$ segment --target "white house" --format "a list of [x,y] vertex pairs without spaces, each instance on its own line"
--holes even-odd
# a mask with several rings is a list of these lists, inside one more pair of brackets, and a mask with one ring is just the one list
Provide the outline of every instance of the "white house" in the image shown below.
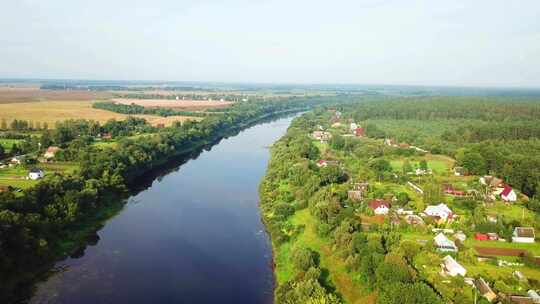
[[358,128],[358,125],[356,123],[352,122],[351,124],[350,122],[350,131],[353,132]]
[[510,186],[506,185],[503,190],[500,194],[502,200],[506,202],[514,202],[517,200],[517,196],[516,193]]
[[445,252],[456,252],[459,250],[458,249],[454,242],[446,237],[443,233],[440,233],[434,237],[434,243],[438,250]]
[[534,228],[530,227],[516,227],[514,230],[512,238],[512,242],[521,243],[534,243],[535,241],[535,235]]
[[435,217],[439,217],[441,219],[445,221],[452,218],[453,216],[453,212],[446,204],[442,203],[438,205],[430,205],[425,209],[424,213],[429,216]]
[[369,206],[374,212],[374,214],[379,215],[384,215],[388,214],[390,207],[390,203],[384,200],[380,199],[376,199],[369,202]]
[[36,168],[34,168],[29,172],[28,177],[29,178],[32,180],[36,180],[40,179],[44,177],[44,173],[43,170]]
[[454,277],[458,275],[465,276],[467,270],[450,256],[448,255],[443,258],[443,262],[441,265],[444,272],[449,275]]

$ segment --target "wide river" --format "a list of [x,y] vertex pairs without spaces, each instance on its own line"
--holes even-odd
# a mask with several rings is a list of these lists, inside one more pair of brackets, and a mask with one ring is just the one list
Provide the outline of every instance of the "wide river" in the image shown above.
[[288,117],[257,125],[243,131],[236,136],[223,140],[211,149],[188,161],[173,171],[153,181],[147,189],[131,197],[121,212],[107,222],[98,233],[99,239],[96,245],[87,247],[83,255],[57,263],[56,268],[61,270],[53,275],[46,281],[39,284],[31,303],[64,303],[69,304],[132,303],[272,303],[273,283],[271,246],[260,217],[258,205],[258,185],[265,171],[269,155],[268,147],[284,134],[292,119]]

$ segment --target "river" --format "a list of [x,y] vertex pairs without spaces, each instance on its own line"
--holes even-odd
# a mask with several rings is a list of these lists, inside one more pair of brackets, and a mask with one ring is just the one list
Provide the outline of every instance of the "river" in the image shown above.
[[87,247],[83,255],[77,258],[69,258],[56,264],[57,272],[38,285],[31,303],[67,303],[71,304],[128,303],[272,303],[273,284],[271,244],[261,221],[258,205],[258,185],[265,171],[269,155],[268,147],[284,134],[292,119],[288,117],[257,125],[245,130],[233,137],[223,140],[209,151],[205,151],[169,173],[154,180],[148,188],[131,197],[121,212],[107,222],[98,233],[99,241],[93,246]]

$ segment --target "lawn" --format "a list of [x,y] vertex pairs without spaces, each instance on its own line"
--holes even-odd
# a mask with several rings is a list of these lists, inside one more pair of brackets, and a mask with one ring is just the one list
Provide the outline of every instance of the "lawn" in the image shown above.
[[289,221],[294,225],[305,225],[304,231],[293,240],[278,247],[275,257],[276,267],[276,277],[279,284],[284,283],[295,274],[290,261],[290,253],[293,246],[300,246],[312,249],[318,252],[320,256],[320,267],[323,271],[328,269],[329,275],[324,284],[332,288],[336,288],[337,292],[343,297],[346,303],[370,303],[366,300],[369,296],[363,287],[354,281],[352,275],[346,271],[344,261],[333,254],[329,239],[320,238],[316,233],[315,229],[316,225],[316,219],[310,214],[308,209],[304,209],[296,212]]
[[[449,162],[441,159],[435,158],[429,159],[428,157],[427,161],[428,167],[436,173],[439,174],[443,174],[447,173],[451,166]],[[400,159],[392,160],[391,159],[390,164],[394,171],[400,172],[402,171],[403,163],[405,162],[405,158]],[[414,169],[419,168],[419,164],[420,160],[410,159],[409,158],[409,162]]]
[[[26,179],[31,166],[27,167],[19,165],[17,166],[0,169],[0,185],[4,185],[11,186],[17,188],[28,188],[38,183],[40,181],[37,181]],[[53,163],[45,163],[37,164],[34,166],[44,170],[46,176],[53,173],[69,174],[73,174],[79,167],[77,163],[69,162],[57,162]]]
[[22,140],[16,139],[0,139],[0,145],[3,146],[6,152],[10,152],[11,148],[12,148],[13,144],[17,144],[20,142],[22,142]]
[[517,221],[524,225],[528,225],[533,226],[535,222],[535,217],[534,213],[523,206],[517,203],[511,204],[506,204],[502,202],[497,202],[486,209],[487,213],[493,215],[501,215],[508,220]]

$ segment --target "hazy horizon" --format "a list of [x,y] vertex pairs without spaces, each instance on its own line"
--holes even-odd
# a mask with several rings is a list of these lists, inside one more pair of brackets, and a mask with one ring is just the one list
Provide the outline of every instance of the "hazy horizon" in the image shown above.
[[217,1],[175,1],[171,0],[139,1],[122,0],[111,3],[101,0],[84,3],[62,0],[43,1],[25,0],[5,4],[0,14],[0,27],[7,29],[0,38],[0,78],[108,80],[283,84],[388,85],[540,88],[540,22],[537,17],[540,6],[538,1],[454,1],[447,3],[428,1],[380,1],[376,0],[327,2],[323,1],[260,1],[234,0],[224,3]]

